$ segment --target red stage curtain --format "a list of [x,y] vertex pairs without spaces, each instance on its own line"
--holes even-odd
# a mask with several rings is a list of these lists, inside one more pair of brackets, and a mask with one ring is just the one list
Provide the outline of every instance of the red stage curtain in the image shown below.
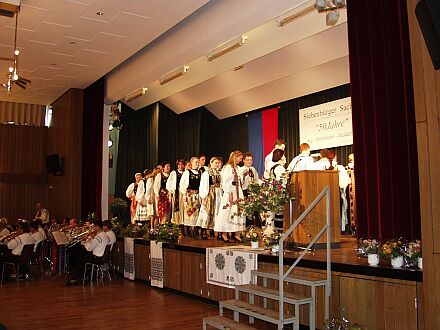
[[402,0],[380,0],[358,1],[347,1],[351,86],[353,117],[358,223],[358,236],[363,237],[371,236],[385,238],[396,237],[402,235],[408,238],[420,236],[420,217],[417,150],[410,49],[406,2]]

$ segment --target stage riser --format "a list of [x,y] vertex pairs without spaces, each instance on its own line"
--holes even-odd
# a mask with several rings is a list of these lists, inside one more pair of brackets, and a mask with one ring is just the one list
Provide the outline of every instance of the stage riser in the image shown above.
[[[346,309],[346,316],[351,321],[366,325],[369,330],[380,329],[411,330],[421,328],[416,325],[422,322],[422,315],[415,306],[416,299],[421,302],[421,297],[417,296],[422,283],[418,282],[336,272],[332,272],[332,282],[331,315],[338,315],[341,306]],[[164,286],[176,290],[215,301],[234,299],[234,290],[212,285],[206,283],[206,273],[205,254],[182,251],[164,248]],[[137,279],[149,281],[150,271],[149,257],[150,247],[144,244],[135,244],[135,270]],[[324,305],[324,292],[323,288],[317,288],[317,326],[323,325]],[[295,271],[297,274],[325,278],[325,271],[301,267],[297,267]],[[113,263],[123,269],[123,242],[117,241]],[[297,285],[288,285],[285,291],[309,295],[310,289]],[[268,262],[258,262],[258,270],[278,270],[278,265]],[[308,308],[300,308],[300,319],[302,324],[308,324]],[[278,310],[278,303],[268,300],[268,308]],[[255,301],[259,306],[263,306],[263,299],[256,297]],[[277,282],[269,279],[269,287],[275,288]],[[247,294],[241,294],[241,299],[247,302]],[[289,307],[290,311],[293,315],[293,309]]]

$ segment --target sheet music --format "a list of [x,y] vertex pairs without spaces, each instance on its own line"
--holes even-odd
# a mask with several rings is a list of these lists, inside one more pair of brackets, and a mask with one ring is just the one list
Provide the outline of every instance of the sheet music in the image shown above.
[[54,232],[52,232],[52,236],[53,236],[58,246],[59,245],[66,245],[70,243],[68,239],[66,234],[64,232],[56,231]]

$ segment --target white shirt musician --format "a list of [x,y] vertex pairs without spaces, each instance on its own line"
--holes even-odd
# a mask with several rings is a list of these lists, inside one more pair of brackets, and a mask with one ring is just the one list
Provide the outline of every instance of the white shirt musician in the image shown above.
[[41,233],[38,229],[38,224],[34,221],[31,225],[31,230],[30,228],[31,235],[34,241],[34,252],[36,252],[37,247],[39,243],[45,240],[45,239]]
[[113,245],[116,241],[116,237],[115,233],[111,230],[112,226],[111,221],[107,220],[103,222],[103,229],[108,238],[108,242],[107,245],[111,245],[111,250],[113,249]]
[[94,238],[86,242],[84,246],[87,251],[92,252],[93,255],[97,257],[101,257],[104,255],[105,249],[108,243],[109,243],[109,239],[107,235],[104,231],[101,230],[96,234]]
[[13,255],[17,256],[21,255],[24,246],[30,244],[34,244],[34,240],[30,234],[29,231],[29,224],[25,223],[19,225],[17,232],[18,232],[18,236],[10,240],[7,244],[8,249],[11,250]]

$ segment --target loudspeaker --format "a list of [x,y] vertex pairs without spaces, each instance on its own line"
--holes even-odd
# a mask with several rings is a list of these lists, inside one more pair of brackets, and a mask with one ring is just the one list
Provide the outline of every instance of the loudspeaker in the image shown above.
[[415,12],[427,46],[431,59],[436,70],[440,69],[440,0],[422,0],[417,4]]
[[45,158],[46,170],[48,173],[52,173],[54,175],[61,175],[62,170],[61,161],[61,160],[58,154],[53,154],[49,155],[46,155]]

